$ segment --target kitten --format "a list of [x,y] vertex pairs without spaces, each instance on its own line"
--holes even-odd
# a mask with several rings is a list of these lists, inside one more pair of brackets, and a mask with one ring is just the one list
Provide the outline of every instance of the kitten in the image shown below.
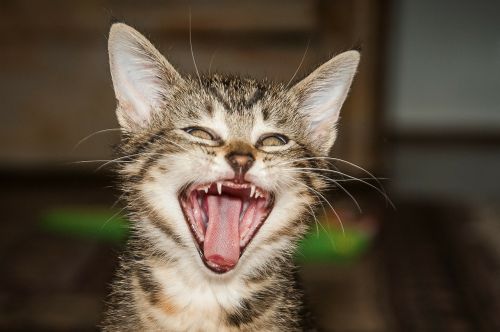
[[289,90],[285,85],[224,75],[182,77],[145,37],[124,23],[112,25],[109,37],[109,54],[112,79],[118,104],[117,115],[122,130],[120,178],[132,225],[132,231],[115,281],[102,327],[104,331],[296,331],[307,330],[301,293],[294,280],[293,254],[297,242],[310,226],[312,208],[318,203],[316,193],[327,185],[315,168],[324,168],[328,165],[321,157],[327,155],[336,137],[336,124],[359,61],[359,52],[349,51],[334,57]]

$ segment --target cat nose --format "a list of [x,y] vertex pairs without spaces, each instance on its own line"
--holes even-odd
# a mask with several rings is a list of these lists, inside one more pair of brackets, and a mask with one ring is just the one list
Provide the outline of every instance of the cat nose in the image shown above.
[[245,173],[249,170],[255,160],[252,154],[248,153],[242,153],[234,152],[227,155],[226,159],[235,172],[235,178],[237,182],[243,182]]

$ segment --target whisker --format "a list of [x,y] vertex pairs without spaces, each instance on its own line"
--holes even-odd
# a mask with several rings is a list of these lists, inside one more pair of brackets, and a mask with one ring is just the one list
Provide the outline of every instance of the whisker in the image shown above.
[[[116,158],[108,161],[98,167],[95,171],[96,172],[97,172],[101,169],[110,164],[120,160],[125,159],[138,155],[143,155],[141,154],[132,154],[134,155],[129,155]],[[133,160],[129,161],[120,161],[125,163],[129,162],[132,163],[135,161]]]
[[190,49],[193,62],[196,73],[197,74],[200,85],[201,86],[202,86],[202,82],[201,79],[196,62],[193,50],[192,37],[192,18],[191,7],[189,10],[189,37]]
[[[97,159],[95,160],[86,160],[74,161],[68,162],[69,165],[76,164],[96,163],[101,162],[113,162],[117,160],[113,159]],[[119,161],[125,163],[130,161]]]
[[380,179],[375,176],[370,172],[364,168],[351,162],[345,160],[340,158],[321,156],[317,157],[314,157],[300,158],[289,161],[284,162],[283,164],[290,164],[297,161],[316,160],[331,160],[345,163],[350,166],[362,171],[376,181],[378,185],[382,188],[383,188],[383,184],[379,181]]
[[75,161],[69,162],[69,164],[73,164],[88,163],[99,162],[103,162],[110,161],[110,159],[103,159],[101,160],[97,159],[95,160],[87,160]]
[[[309,214],[313,217],[315,224],[317,237],[319,238],[319,231],[318,224],[320,224],[319,220],[318,220],[316,215],[311,205],[311,204],[306,202],[306,206],[307,205],[309,210]],[[278,180],[278,186],[280,181],[284,183],[288,188],[292,188],[290,184],[285,182],[281,179]],[[298,195],[301,197],[303,197],[302,193]],[[325,213],[326,215],[326,210]]]
[[142,153],[133,154],[122,156],[112,159],[105,159],[87,160],[75,161],[68,163],[71,164],[79,164],[88,163],[103,162],[105,163],[101,165],[95,170],[98,171],[102,168],[112,163],[132,163],[136,161],[137,160],[122,160],[124,159],[131,158],[136,156],[157,155],[164,156],[168,156],[167,154],[150,152],[152,153],[144,152],[140,152]]
[[126,194],[124,193],[122,193],[115,201],[111,206],[110,209],[114,209],[117,204],[124,199],[124,198]]
[[382,195],[391,206],[394,209],[396,209],[395,206],[386,193],[382,190],[376,186],[373,185],[366,181],[357,178],[339,171],[329,169],[317,168],[306,168],[302,167],[304,168],[291,168],[285,169],[289,171],[299,170],[303,170],[318,171],[329,172],[337,174],[341,174],[349,178],[360,182],[372,188]]
[[83,138],[79,141],[76,144],[72,149],[72,151],[76,150],[82,143],[94,136],[101,133],[113,131],[121,131],[121,128],[108,128],[110,129],[106,129],[100,130],[90,134]]
[[318,195],[326,202],[339,221],[343,235],[345,236],[345,232],[342,220],[341,219],[337,212],[333,207],[329,201],[327,200],[325,196],[324,196],[319,192],[313,188],[291,177],[288,177],[297,183],[305,187]]
[[[299,161],[320,159],[325,159],[330,165],[330,160],[341,161],[361,170],[370,176],[369,178],[358,178],[344,173],[338,170],[325,169],[319,168],[289,168],[286,170],[291,170],[300,173],[309,174],[309,171],[313,171],[315,170],[329,172],[337,174],[348,178],[346,179],[335,179],[319,174],[318,175],[328,182],[342,189],[350,198],[354,203],[361,214],[362,210],[356,199],[347,189],[342,186],[339,182],[355,181],[360,182],[374,189],[381,194],[394,210],[395,206],[388,196],[384,188],[379,180],[387,179],[385,178],[378,178],[368,171],[359,166],[339,158],[329,157],[308,157],[306,158],[299,158],[281,162],[268,166],[270,168],[282,165],[292,164]],[[377,187],[364,180],[370,180],[373,179],[379,184],[381,188]]]
[[[125,156],[111,160],[105,163],[97,168],[96,171],[98,171],[107,165],[117,160],[133,157],[138,156],[161,156],[166,157],[170,156],[167,154],[156,152],[143,152],[141,153],[133,154]],[[133,160],[129,162],[134,162],[137,160]]]
[[317,174],[326,181],[332,183],[332,181],[334,185],[342,189],[350,198],[353,201],[357,208],[360,214],[364,213],[363,212],[360,206],[360,205],[353,195],[343,186],[335,180],[324,175],[320,174]]
[[[319,232],[318,225],[319,225],[326,231],[324,227],[318,219],[311,204],[306,202],[307,205],[311,215],[311,212],[313,217],[315,221],[315,222],[317,237],[319,237]],[[326,218],[327,215],[326,210],[322,202],[320,202],[322,210],[323,210],[323,214]],[[286,184],[290,187],[291,189],[291,185],[290,184]],[[300,196],[300,197],[304,197],[301,193]]]
[[[316,231],[317,236],[319,239],[319,230],[318,225],[321,227],[328,238],[333,248],[336,249],[337,247],[335,243],[335,241],[332,237],[330,233],[324,226],[316,217],[316,216],[313,212],[315,221]],[[320,204],[323,211],[323,215],[326,219],[328,216],[324,206],[323,200],[314,192],[311,193],[318,198],[318,203]],[[295,182],[301,185],[305,185],[299,181],[298,181],[291,177],[287,177],[294,182]],[[308,205],[310,210],[313,211],[311,204],[306,204]],[[312,189],[311,188],[306,185],[307,190],[308,189]],[[329,229],[330,229],[330,224],[327,224]],[[339,221],[341,222],[340,218]],[[291,187],[290,184],[289,187]]]
[[102,225],[100,229],[102,231],[107,224],[112,220],[114,219],[126,209],[126,207],[124,207],[118,211],[105,221]]
[[[339,182],[354,182],[357,180],[351,179],[346,179],[343,178],[339,179],[334,179],[334,181]],[[372,180],[372,178],[370,177],[358,177],[355,179],[366,180]],[[388,178],[378,178],[381,180],[385,180]]]
[[217,48],[212,54],[209,61],[208,75],[210,76],[211,74],[211,70],[214,59],[217,52]]
[[304,61],[308,51],[310,44],[311,39],[309,38],[304,52],[301,59],[299,64],[297,68],[292,76],[286,85],[286,87],[287,89],[298,73]]
[[165,141],[174,145],[182,149],[187,152],[192,152],[185,147],[176,142],[169,139],[164,136],[156,134],[151,134],[151,136],[156,137],[158,137],[164,141]]

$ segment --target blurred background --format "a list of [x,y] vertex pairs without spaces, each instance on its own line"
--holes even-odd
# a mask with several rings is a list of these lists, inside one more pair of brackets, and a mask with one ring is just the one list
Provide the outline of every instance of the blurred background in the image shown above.
[[[55,0],[23,1],[0,1],[0,208],[0,331],[94,331],[127,230],[112,171],[113,147],[119,140],[115,116],[115,103],[107,60],[107,33],[112,19],[123,21],[142,31],[182,73],[194,73],[189,46],[189,16],[191,11],[193,49],[199,69],[205,71],[234,72],[281,81],[298,80],[332,55],[353,48],[362,48],[362,60],[358,75],[343,110],[339,138],[331,154],[363,168],[339,160],[335,165],[345,175],[333,174],[341,186],[355,197],[361,209],[340,186],[327,195],[347,230],[341,233],[338,219],[326,203],[325,212],[317,211],[323,226],[313,229],[297,255],[310,304],[320,325],[326,331],[500,331],[500,187],[497,174],[500,167],[500,2],[493,0],[464,1],[460,0],[376,0],[176,1]],[[384,196],[386,191],[395,208]]]

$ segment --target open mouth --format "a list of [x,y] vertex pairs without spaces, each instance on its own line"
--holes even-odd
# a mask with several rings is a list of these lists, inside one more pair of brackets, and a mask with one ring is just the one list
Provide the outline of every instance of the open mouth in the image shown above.
[[196,241],[200,255],[205,265],[213,271],[219,273],[224,273],[234,268],[238,262],[246,247],[254,237],[272,209],[274,200],[273,195],[249,183],[236,183],[232,181],[219,181],[209,184],[192,186],[180,194],[179,200],[190,229]]

